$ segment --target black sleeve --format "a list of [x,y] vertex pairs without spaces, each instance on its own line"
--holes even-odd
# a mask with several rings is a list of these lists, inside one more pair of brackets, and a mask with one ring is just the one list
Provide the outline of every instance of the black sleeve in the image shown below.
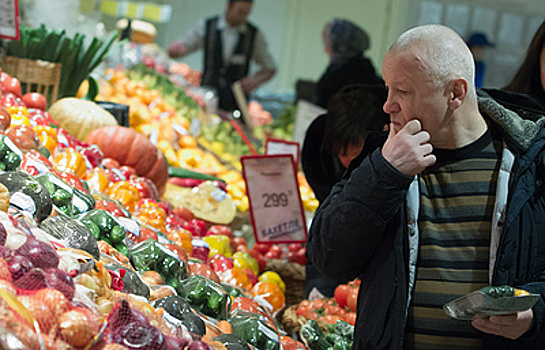
[[361,274],[377,246],[380,239],[388,224],[399,211],[404,203],[405,194],[413,178],[398,171],[389,164],[383,157],[379,148],[369,156],[364,158],[361,164],[345,179],[335,185],[330,195],[318,209],[312,223],[307,244],[307,255],[317,269],[326,275],[333,278],[346,280],[355,278]]

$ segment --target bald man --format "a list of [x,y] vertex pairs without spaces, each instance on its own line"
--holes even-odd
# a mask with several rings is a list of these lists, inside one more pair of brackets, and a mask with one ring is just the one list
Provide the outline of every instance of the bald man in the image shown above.
[[[313,221],[307,247],[309,259],[327,276],[344,280],[361,277],[354,349],[541,349],[545,343],[545,303],[541,298],[533,308],[507,315],[476,318],[472,321],[455,320],[445,315],[441,307],[456,298],[489,285],[508,285],[545,295],[545,117],[520,105],[515,105],[508,94],[477,92],[474,85],[474,67],[472,55],[462,39],[448,27],[432,25],[414,28],[402,34],[387,52],[383,62],[383,78],[389,90],[383,109],[391,118],[390,133],[374,137],[373,146],[382,136],[382,147],[368,148],[352,163],[348,173],[319,208]],[[492,94],[505,100],[493,99]]]

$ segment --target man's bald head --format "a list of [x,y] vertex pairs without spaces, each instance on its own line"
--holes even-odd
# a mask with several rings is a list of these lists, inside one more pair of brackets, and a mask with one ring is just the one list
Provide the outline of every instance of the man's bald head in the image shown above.
[[394,44],[389,49],[387,55],[404,55],[415,62],[431,77],[438,87],[445,87],[452,79],[462,78],[466,80],[468,84],[468,97],[475,97],[474,77],[475,73],[474,62],[471,52],[462,38],[450,28],[439,25],[426,25],[411,29],[402,34]]

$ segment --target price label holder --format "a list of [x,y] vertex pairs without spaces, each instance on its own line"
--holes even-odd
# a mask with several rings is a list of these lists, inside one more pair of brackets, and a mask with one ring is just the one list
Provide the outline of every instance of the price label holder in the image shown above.
[[271,138],[267,138],[265,148],[265,155],[275,155],[288,154],[292,155],[295,162],[296,167],[299,163],[300,148],[300,144],[297,142],[288,141],[279,139]]
[[250,213],[256,242],[273,244],[290,243],[305,243],[308,233],[302,204],[292,156],[284,154],[285,155],[258,155],[241,157],[242,169],[248,196]]
[[0,0],[0,38],[10,39],[15,40],[19,40],[20,36],[19,23],[19,7],[18,0]]
[[307,130],[310,125],[318,116],[327,112],[327,110],[319,106],[313,104],[307,101],[299,100],[297,104],[297,114],[296,112],[294,131],[292,136],[292,140],[302,143],[304,141],[305,135]]

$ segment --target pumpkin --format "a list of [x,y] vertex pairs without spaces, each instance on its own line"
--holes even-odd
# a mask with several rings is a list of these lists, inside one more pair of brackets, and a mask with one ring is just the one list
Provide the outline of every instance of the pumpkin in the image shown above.
[[60,126],[68,131],[68,133],[80,140],[84,140],[87,135],[94,130],[102,127],[118,125],[117,121],[113,115],[95,103],[90,101],[74,98],[63,98],[54,103],[49,110],[49,114],[58,122]]
[[168,179],[168,163],[163,153],[144,136],[129,128],[118,126],[108,126],[93,131],[85,138],[85,142],[89,144],[96,144],[104,154],[104,158],[111,158],[123,165],[130,166],[135,169],[137,175],[148,178],[154,182],[161,195],[164,191],[166,183]]

